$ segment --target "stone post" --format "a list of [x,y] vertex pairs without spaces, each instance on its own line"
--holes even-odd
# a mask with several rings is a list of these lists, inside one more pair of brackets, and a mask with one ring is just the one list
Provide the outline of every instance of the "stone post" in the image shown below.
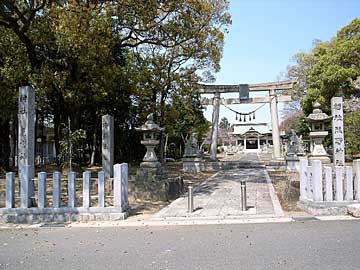
[[307,189],[307,199],[309,200],[313,200],[313,167],[308,165],[306,168],[306,175],[307,185],[306,183]]
[[313,163],[313,185],[314,197],[314,201],[323,201],[323,197],[322,172],[322,164],[320,160],[314,160]]
[[331,167],[326,167],[328,166],[324,167],[325,175],[325,201],[333,201],[333,192],[332,169]]
[[69,171],[68,174],[68,206],[69,208],[73,208],[75,207],[76,193],[76,177],[75,172]]
[[18,110],[18,162],[19,174],[21,175],[24,166],[29,165],[29,170],[28,175],[29,185],[28,187],[29,197],[34,197],[34,189],[33,185],[34,171],[34,162],[35,140],[35,92],[33,88],[29,86],[19,87]]
[[354,176],[354,184],[355,200],[360,200],[360,159],[353,161]]
[[219,121],[220,105],[220,93],[215,93],[214,96],[213,106],[212,125],[211,147],[210,150],[210,159],[214,161],[218,160],[217,159],[217,150],[218,130]]
[[85,208],[89,208],[91,204],[90,188],[91,186],[91,173],[90,171],[87,171],[83,172],[83,207]]
[[98,174],[98,207],[105,207],[105,175],[103,171],[100,171]]
[[128,193],[127,195],[128,189],[127,191],[128,185],[128,165],[125,163],[121,163],[123,164],[118,164],[114,165],[114,207],[119,208],[123,211],[127,209],[128,203]]
[[307,199],[307,191],[308,187],[307,186],[307,177],[306,172],[308,164],[308,160],[306,159],[301,159],[300,162],[300,200],[302,200],[303,201]]
[[114,153],[114,121],[113,116],[109,115],[104,115],[102,118],[102,165],[106,180],[107,179],[113,177],[113,173]]
[[343,179],[344,173],[343,166],[335,166],[335,200],[338,201],[343,201],[344,196],[343,195]]
[[47,176],[46,172],[39,172],[38,175],[38,207],[41,208],[45,208],[46,206],[46,176]]
[[13,172],[10,172],[6,173],[6,208],[13,208],[15,205],[15,187],[14,183],[15,179],[15,176]]
[[274,89],[270,89],[270,106],[271,114],[272,132],[273,144],[274,158],[276,159],[281,158],[280,140],[279,125],[278,115],[277,102],[277,97]]
[[57,171],[56,170],[53,174],[53,196],[52,198],[53,202],[52,204],[53,208],[60,208],[61,194],[61,173]]
[[344,166],[345,164],[345,154],[343,126],[343,98],[341,97],[333,97],[331,100],[331,107],[333,119],[332,120],[332,126],[333,148],[333,160],[334,166]]
[[351,201],[354,199],[353,192],[354,194],[353,185],[353,174],[352,167],[350,166],[346,166],[345,169],[345,200],[350,201]]
[[129,204],[128,201],[128,164],[126,163],[122,163],[121,166],[121,189],[122,197],[121,195],[122,205],[122,209],[125,210],[127,209]]

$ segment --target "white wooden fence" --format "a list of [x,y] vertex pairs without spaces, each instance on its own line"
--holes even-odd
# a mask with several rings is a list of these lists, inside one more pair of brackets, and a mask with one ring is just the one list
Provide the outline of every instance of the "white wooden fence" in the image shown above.
[[308,165],[308,160],[302,159],[300,162],[300,201],[327,202],[360,201],[360,160],[353,161],[353,166],[335,166],[334,168],[329,166],[322,166],[321,160],[316,160],[312,161],[312,166]]
[[[108,220],[125,218],[124,212],[128,209],[128,164],[124,163],[114,165],[114,176],[113,181],[109,188],[113,189],[108,193],[112,194],[111,202],[113,202],[111,206],[106,206],[105,175],[103,171],[98,173],[97,182],[97,190],[93,189],[91,183],[91,172],[87,171],[83,172],[82,179],[82,198],[81,205],[77,207],[76,202],[79,204],[79,200],[76,200],[77,184],[76,176],[74,172],[69,172],[67,176],[67,192],[65,198],[61,191],[61,176],[60,172],[54,172],[51,179],[47,179],[49,175],[45,172],[38,173],[38,178],[37,189],[33,198],[31,194],[33,180],[29,178],[29,172],[30,166],[24,166],[20,174],[20,191],[19,189],[20,202],[15,205],[15,173],[11,172],[6,174],[5,189],[5,207],[0,208],[0,220],[7,222],[26,222],[83,220],[82,216],[86,216],[86,220]],[[97,205],[91,205],[91,194],[97,193]],[[48,180],[52,181],[51,201],[48,197]],[[35,201],[36,207],[31,207],[31,201]]]

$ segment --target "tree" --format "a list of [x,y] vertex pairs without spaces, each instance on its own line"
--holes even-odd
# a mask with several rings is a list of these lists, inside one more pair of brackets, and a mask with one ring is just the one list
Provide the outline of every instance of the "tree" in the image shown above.
[[133,128],[141,123],[148,112],[158,112],[160,124],[164,124],[166,116],[166,104],[174,101],[176,96],[186,96],[190,100],[193,93],[192,84],[210,76],[198,76],[202,70],[206,74],[218,71],[223,45],[223,33],[230,22],[230,17],[227,12],[228,0],[197,0],[193,1],[179,0],[162,1],[124,0],[109,1],[99,0],[73,0],[63,1],[37,0],[13,1],[8,0],[0,2],[0,34],[3,34],[0,43],[0,85],[2,92],[13,102],[8,102],[11,117],[4,113],[7,120],[16,118],[17,85],[30,84],[36,89],[38,118],[52,121],[54,125],[56,150],[59,151],[62,138],[60,125],[70,116],[73,130],[84,129],[87,135],[85,148],[93,164],[100,145],[100,137],[99,133],[102,114],[109,113],[115,115],[117,131],[115,141],[122,146],[118,155],[122,158],[130,157],[134,144],[139,144]]
[[345,136],[346,150],[346,154],[353,156],[360,153],[360,112],[359,110],[347,114],[344,119]]
[[223,129],[228,129],[230,128],[230,124],[227,118],[225,117],[224,117],[220,120],[219,127]]

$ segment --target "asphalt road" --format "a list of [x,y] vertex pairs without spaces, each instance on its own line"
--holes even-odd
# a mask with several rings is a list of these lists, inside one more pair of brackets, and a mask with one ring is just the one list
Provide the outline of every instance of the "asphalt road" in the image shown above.
[[226,225],[176,226],[160,227],[131,227],[75,228],[6,229],[0,230],[0,269],[103,269],[263,269],[360,269],[360,221],[306,221],[293,223]]

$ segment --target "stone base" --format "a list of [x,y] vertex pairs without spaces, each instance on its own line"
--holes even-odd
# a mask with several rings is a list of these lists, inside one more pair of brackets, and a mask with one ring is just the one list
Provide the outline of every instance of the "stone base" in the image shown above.
[[122,210],[118,208],[111,207],[103,208],[94,207],[88,208],[46,208],[42,209],[36,208],[22,208],[0,209],[0,222],[5,223],[26,223],[30,224],[37,223],[57,223],[78,222],[101,221],[112,221],[125,220],[129,214],[126,212],[122,212]]
[[165,177],[164,172],[162,167],[149,168],[147,167],[141,167],[137,169],[136,178],[137,181],[155,181]]
[[297,205],[298,205],[298,207],[307,212],[311,214],[316,216],[327,215],[345,215],[348,213],[348,209],[349,205],[359,204],[359,202],[357,201],[331,202],[317,202],[311,201],[305,200],[307,201],[299,201]]
[[358,204],[354,204],[347,207],[347,210],[348,214],[349,214],[354,217],[359,218],[360,218],[360,203],[356,203]]
[[183,171],[189,173],[199,173],[204,170],[203,161],[204,160],[200,157],[186,157],[182,159],[183,163]]
[[184,192],[184,186],[183,179],[180,177],[169,179],[163,179],[162,180],[160,176],[156,176],[159,178],[154,178],[153,180],[149,179],[142,181],[132,179],[128,181],[129,193],[129,197],[135,200],[138,199],[144,200],[161,201],[166,201],[170,200],[175,199]]
[[288,156],[290,157],[286,157],[285,162],[286,160],[286,169],[290,171],[298,171],[299,173],[300,169],[300,161],[299,157],[292,157]]
[[310,155],[308,159],[309,161],[309,165],[313,166],[313,161],[316,160],[320,160],[322,163],[322,165],[330,165],[331,163],[331,161],[329,157],[324,155],[320,156],[316,156]]

